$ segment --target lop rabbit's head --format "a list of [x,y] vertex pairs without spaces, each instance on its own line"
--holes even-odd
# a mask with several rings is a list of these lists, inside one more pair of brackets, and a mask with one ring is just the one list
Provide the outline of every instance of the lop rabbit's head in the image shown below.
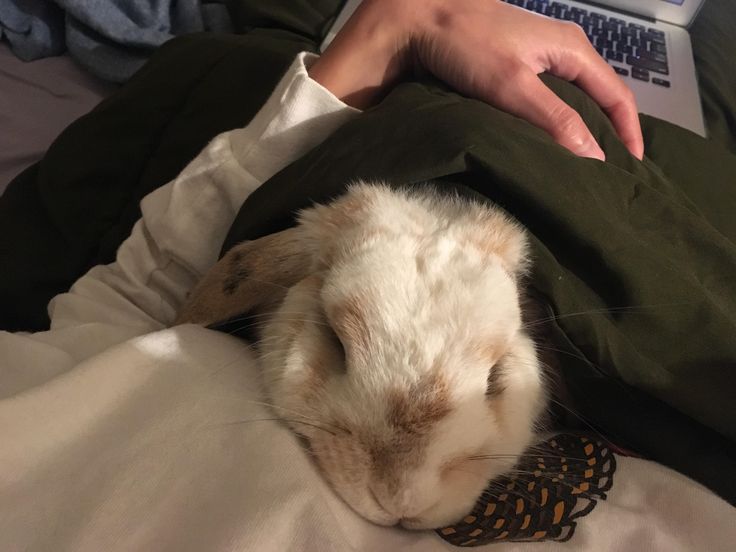
[[213,322],[258,309],[269,313],[262,327],[260,351],[268,400],[307,443],[325,477],[341,497],[360,514],[375,523],[427,529],[454,522],[470,511],[490,480],[509,470],[533,440],[535,423],[544,403],[542,376],[534,345],[522,324],[519,283],[527,264],[526,239],[521,229],[499,210],[464,199],[443,197],[427,186],[417,191],[396,191],[382,185],[358,184],[334,202],[304,210],[295,228],[233,248],[197,288],[179,321]]

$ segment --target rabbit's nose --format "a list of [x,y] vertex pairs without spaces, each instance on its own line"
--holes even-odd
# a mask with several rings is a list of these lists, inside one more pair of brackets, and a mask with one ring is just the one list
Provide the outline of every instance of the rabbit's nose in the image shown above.
[[415,517],[404,517],[399,520],[398,525],[399,525],[407,529],[412,529],[423,528],[423,522],[421,518]]
[[382,509],[391,515],[397,517],[397,523],[401,523],[402,520],[411,518],[417,515],[419,511],[424,509],[416,504],[415,496],[411,489],[406,488],[397,490],[396,492],[390,493],[378,486],[378,488],[371,487],[370,492],[374,499]]
[[383,489],[378,488],[374,485],[369,485],[368,490],[371,496],[381,509],[382,509],[387,513],[392,515],[396,515],[394,511],[394,506],[387,493],[383,492]]
[[397,519],[401,517],[400,512],[400,508],[393,496],[379,485],[369,486],[369,491],[372,497],[379,506],[382,509],[389,514],[396,517]]

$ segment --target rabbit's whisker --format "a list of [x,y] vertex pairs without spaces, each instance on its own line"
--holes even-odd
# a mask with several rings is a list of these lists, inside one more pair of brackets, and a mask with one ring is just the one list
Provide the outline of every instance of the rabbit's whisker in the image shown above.
[[285,418],[277,417],[271,418],[263,418],[244,420],[239,420],[231,422],[226,422],[219,425],[226,426],[245,424],[257,422],[270,421],[279,421],[304,425],[312,427],[328,433],[334,436],[338,435],[329,429],[316,424],[304,421]]
[[561,455],[524,454],[510,454],[506,455],[500,454],[491,454],[487,455],[477,455],[466,458],[472,460],[497,459],[520,458],[532,458],[555,459],[565,458],[566,461],[570,460],[583,462],[587,462],[588,459],[584,458],[578,458]]
[[[582,496],[589,499],[594,498],[592,494],[582,491],[573,483],[569,483],[566,481],[557,477],[557,474],[552,475],[543,473],[538,474],[533,472],[525,471],[512,472],[519,475],[529,475],[535,478],[540,478],[549,480],[559,484],[572,490],[576,490]],[[557,481],[553,481],[556,477]],[[578,480],[579,482],[583,482],[582,480]]]
[[674,303],[666,303],[646,305],[637,305],[616,307],[592,309],[559,315],[553,315],[548,317],[537,319],[528,323],[523,325],[522,328],[527,329],[531,327],[553,321],[572,317],[583,316],[593,314],[614,314],[618,313],[635,314],[640,313],[645,314],[649,311],[657,308],[685,306],[693,304],[692,302],[676,302]]
[[300,412],[284,407],[279,406],[269,402],[263,401],[247,400],[248,403],[268,407],[288,413],[310,421],[314,423],[322,423],[344,432],[349,433],[351,432],[340,425],[336,424],[321,422]]
[[265,280],[260,279],[250,276],[239,276],[238,277],[243,280],[248,280],[270,286],[279,288],[288,291],[290,288],[286,286]]

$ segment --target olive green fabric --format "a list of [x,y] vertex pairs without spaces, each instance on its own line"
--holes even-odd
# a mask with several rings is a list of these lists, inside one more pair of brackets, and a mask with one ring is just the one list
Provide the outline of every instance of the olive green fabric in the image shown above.
[[709,138],[722,144],[733,152],[736,152],[736,3],[732,0],[707,0],[690,30],[706,126]]
[[265,29],[278,29],[287,30],[300,35],[316,43],[321,42],[322,37],[326,35],[340,8],[344,4],[344,0],[230,0],[228,4],[234,23],[234,30],[239,33],[246,33],[256,28]]
[[[547,83],[581,113],[608,155],[607,163],[576,157],[553,142],[548,135],[528,123],[486,105],[431,86],[413,83],[400,86],[379,105],[337,131],[325,142],[262,186],[243,205],[224,249],[241,240],[256,238],[292,225],[295,210],[338,196],[353,179],[384,180],[396,185],[413,184],[432,178],[442,185],[470,189],[506,209],[528,229],[532,237],[534,264],[530,285],[548,301],[557,317],[556,347],[564,349],[562,365],[578,413],[616,441],[685,471],[736,500],[734,480],[713,481],[711,468],[688,458],[698,453],[687,448],[696,439],[722,444],[722,462],[736,469],[736,384],[736,285],[736,226],[731,215],[736,204],[736,156],[686,131],[643,116],[649,156],[643,163],[630,156],[597,106],[574,86],[549,78]],[[677,432],[687,417],[695,434],[662,441],[661,432]],[[647,432],[631,414],[638,403],[638,415],[664,418]],[[686,169],[681,158],[686,153],[691,166]]]

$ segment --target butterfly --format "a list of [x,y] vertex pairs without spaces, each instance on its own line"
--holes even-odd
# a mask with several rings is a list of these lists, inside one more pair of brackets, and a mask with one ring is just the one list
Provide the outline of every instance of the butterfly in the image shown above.
[[492,481],[479,499],[471,513],[458,523],[438,529],[437,533],[446,541],[456,546],[479,546],[497,542],[537,542],[546,540],[565,541],[572,537],[578,520],[592,511],[599,500],[604,500],[613,483],[616,461],[611,446],[586,435],[561,433],[537,445],[531,454],[523,457],[511,474]]

